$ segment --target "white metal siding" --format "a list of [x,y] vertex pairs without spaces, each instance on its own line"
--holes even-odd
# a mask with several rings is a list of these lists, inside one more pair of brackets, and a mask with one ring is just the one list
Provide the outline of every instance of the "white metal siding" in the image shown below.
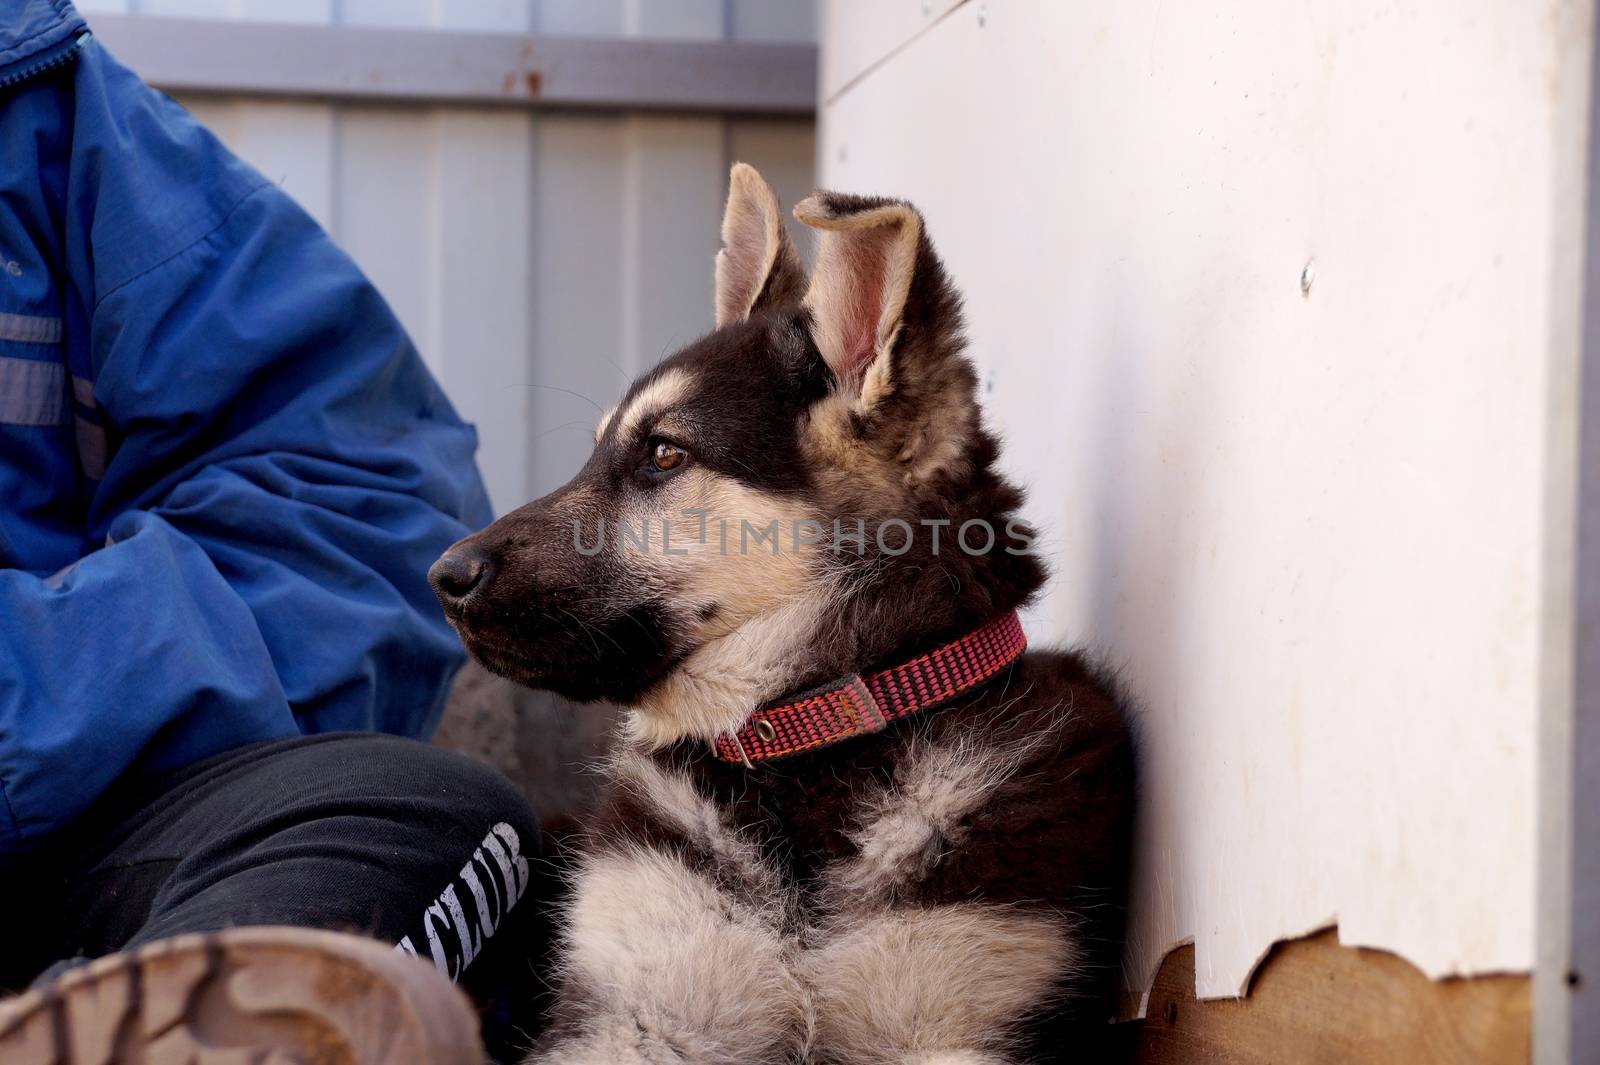
[[[180,101],[236,151],[293,195],[359,263],[383,292],[463,415],[478,425],[480,460],[496,510],[502,513],[563,483],[587,457],[597,414],[638,370],[710,328],[712,268],[728,165],[741,158],[763,170],[790,204],[812,188],[814,139],[811,121],[634,114],[547,114],[453,107],[286,102],[206,97]],[[597,36],[806,41],[815,37],[815,6],[808,0],[86,0],[78,5],[92,22],[96,12]]]

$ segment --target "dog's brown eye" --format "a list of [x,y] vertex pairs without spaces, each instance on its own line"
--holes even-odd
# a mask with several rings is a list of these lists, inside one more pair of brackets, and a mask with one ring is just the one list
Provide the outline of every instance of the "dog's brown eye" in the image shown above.
[[665,441],[657,441],[652,448],[651,463],[656,470],[664,472],[669,471],[679,466],[686,457],[686,453],[683,449]]

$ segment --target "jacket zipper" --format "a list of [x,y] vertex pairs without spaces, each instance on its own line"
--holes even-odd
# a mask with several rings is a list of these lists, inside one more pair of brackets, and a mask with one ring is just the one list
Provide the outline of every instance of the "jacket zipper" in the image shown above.
[[75,59],[81,46],[92,37],[89,32],[83,32],[74,38],[61,42],[37,56],[18,69],[0,75],[0,89],[10,88],[24,81],[71,62]]

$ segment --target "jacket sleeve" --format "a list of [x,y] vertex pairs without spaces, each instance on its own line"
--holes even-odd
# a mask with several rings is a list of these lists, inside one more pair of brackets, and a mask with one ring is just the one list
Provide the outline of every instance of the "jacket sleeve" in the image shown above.
[[473,461],[475,433],[456,416],[385,303],[350,261],[286,195],[236,159],[174,104],[147,88],[90,42],[71,80],[72,147],[62,230],[69,361],[79,383],[80,457],[101,476],[87,483],[86,555],[55,576],[0,571],[0,864],[78,813],[122,774],[172,768],[248,741],[333,729],[374,729],[423,737],[434,724],[461,653],[425,581],[426,567],[445,547],[490,517]]

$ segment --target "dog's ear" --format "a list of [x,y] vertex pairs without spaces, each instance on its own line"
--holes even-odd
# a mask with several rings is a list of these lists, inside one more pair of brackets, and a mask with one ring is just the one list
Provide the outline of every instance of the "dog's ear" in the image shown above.
[[[910,339],[918,349],[957,337],[960,329],[959,302],[924,234],[921,214],[904,202],[818,191],[795,206],[796,218],[821,232],[817,260],[803,304],[811,313],[814,342],[837,379],[857,396],[860,409],[871,409],[896,386],[893,358],[897,342]],[[902,337],[910,328],[917,336]]]
[[784,228],[776,195],[756,170],[743,162],[734,164],[730,173],[730,188],[721,229],[722,249],[717,253],[715,271],[715,324],[717,329],[744,319],[756,310],[798,302],[805,286],[804,270]]

